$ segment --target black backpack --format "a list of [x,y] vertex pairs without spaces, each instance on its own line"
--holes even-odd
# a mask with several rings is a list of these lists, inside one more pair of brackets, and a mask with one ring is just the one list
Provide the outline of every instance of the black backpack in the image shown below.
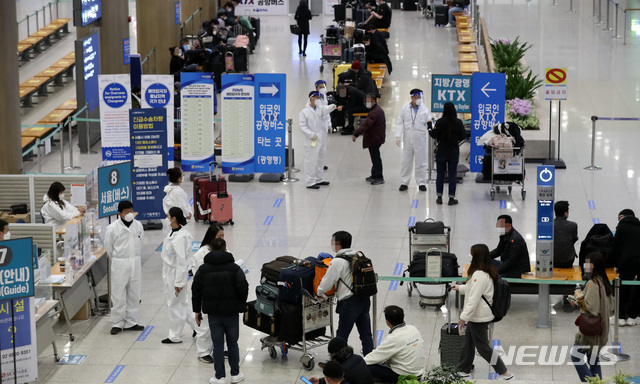
[[507,313],[510,307],[511,299],[511,293],[509,283],[499,277],[494,283],[493,305],[489,304],[488,300],[483,296],[482,297],[487,304],[490,308],[494,317],[493,322],[499,322]]
[[[354,296],[364,298],[371,297],[377,293],[377,276],[374,270],[371,260],[365,256],[362,252],[358,251],[355,255],[342,255],[337,257],[347,260],[350,266],[351,272],[352,287],[351,290]],[[345,281],[340,280],[344,284],[348,287]]]
[[581,243],[579,253],[579,264],[584,278],[584,273],[583,268],[585,261],[587,255],[592,252],[600,252],[605,258],[605,263],[607,268],[616,267],[616,258],[612,251],[613,251],[613,247],[614,237],[612,232],[609,228],[607,224],[601,223],[597,223],[591,228],[586,237]]

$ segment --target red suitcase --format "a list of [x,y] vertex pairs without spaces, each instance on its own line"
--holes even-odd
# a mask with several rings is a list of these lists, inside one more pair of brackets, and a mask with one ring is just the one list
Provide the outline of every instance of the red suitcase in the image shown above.
[[219,189],[220,183],[224,181],[225,185],[223,188],[226,190],[226,182],[223,175],[214,176],[213,173],[212,166],[215,162],[209,163],[210,172],[208,176],[200,176],[193,179],[194,212],[194,218],[196,222],[209,220],[210,212],[210,204],[209,195],[212,193],[217,193]]
[[209,220],[212,223],[216,222],[222,224],[227,223],[233,225],[233,218],[232,195],[228,193],[226,180],[221,180],[218,184],[218,190],[209,194],[209,205],[210,209]]

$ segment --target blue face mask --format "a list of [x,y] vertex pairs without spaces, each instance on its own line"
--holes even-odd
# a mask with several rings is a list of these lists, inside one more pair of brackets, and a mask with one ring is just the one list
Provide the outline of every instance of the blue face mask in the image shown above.
[[189,45],[183,45],[183,50],[186,51],[187,51],[189,47],[187,46]]

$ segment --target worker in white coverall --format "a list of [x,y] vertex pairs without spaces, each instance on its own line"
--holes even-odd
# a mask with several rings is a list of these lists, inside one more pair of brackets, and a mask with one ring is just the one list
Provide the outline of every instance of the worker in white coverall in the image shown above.
[[398,191],[406,191],[411,178],[411,173],[415,163],[415,177],[420,191],[426,191],[427,175],[427,125],[431,120],[430,112],[423,102],[421,89],[412,89],[410,92],[411,98],[411,102],[403,105],[397,119],[396,128],[396,144],[402,148],[401,183]]
[[192,247],[193,237],[184,227],[187,221],[182,210],[173,206],[168,213],[168,219],[170,223],[171,231],[164,240],[161,256],[163,263],[162,273],[167,307],[169,311],[169,333],[168,338],[162,340],[163,344],[181,343],[182,339],[184,326],[188,323],[193,331],[196,326],[188,300],[188,292],[184,289],[187,285],[188,275],[188,269],[192,256]]
[[143,225],[138,221],[134,219],[133,204],[129,201],[121,201],[118,205],[118,215],[119,219],[109,225],[105,234],[104,245],[110,261],[111,291],[111,298],[112,306],[110,314],[110,321],[112,325],[110,333],[114,335],[124,331],[144,331],[144,326],[137,324],[137,314],[140,308],[141,286],[141,242],[144,234]]
[[324,163],[326,150],[327,136],[327,126],[324,119],[327,116],[335,109],[341,110],[343,107],[337,107],[333,104],[329,105],[323,105],[321,100],[324,96],[319,92],[313,91],[309,93],[309,101],[306,106],[299,114],[299,126],[305,137],[305,149],[306,153],[304,162],[305,166],[306,186],[310,189],[318,189],[322,186],[330,185],[328,181],[324,181]]
[[183,175],[182,170],[178,167],[167,169],[167,173],[169,178],[169,184],[164,188],[165,196],[163,199],[163,209],[166,215],[171,207],[176,207],[181,208],[188,221],[192,219],[192,208],[189,202],[187,194],[180,185],[183,181]]

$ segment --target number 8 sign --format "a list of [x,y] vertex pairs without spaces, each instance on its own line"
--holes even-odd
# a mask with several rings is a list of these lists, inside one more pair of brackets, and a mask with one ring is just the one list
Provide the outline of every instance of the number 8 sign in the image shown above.
[[99,168],[98,169],[98,209],[100,218],[106,217],[117,214],[117,206],[120,201],[132,199],[130,161]]

